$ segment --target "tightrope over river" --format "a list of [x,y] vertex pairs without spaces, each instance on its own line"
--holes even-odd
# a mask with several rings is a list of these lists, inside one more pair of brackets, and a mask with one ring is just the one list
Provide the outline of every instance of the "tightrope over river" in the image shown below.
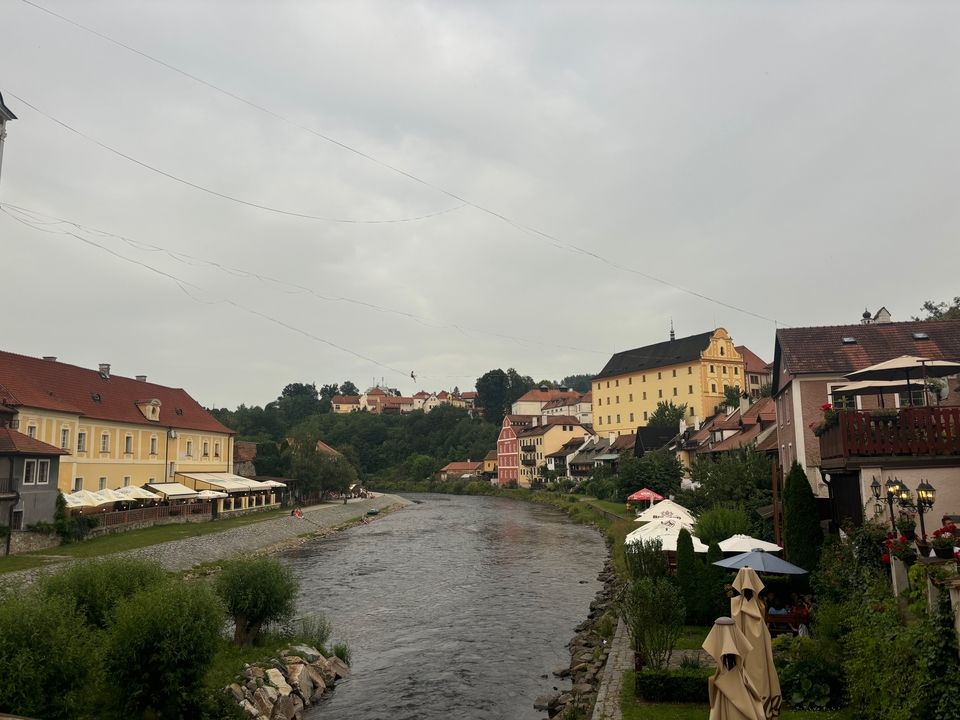
[[596,578],[608,553],[600,535],[590,527],[572,524],[561,512],[545,506],[499,498],[435,495],[408,495],[422,502],[363,526],[359,526],[283,553],[301,582],[298,613],[323,612],[334,626],[332,641],[347,640],[352,653],[353,670],[349,681],[339,684],[329,700],[309,712],[309,719],[364,720],[532,720],[546,717],[532,708],[535,697],[563,683],[551,674],[552,669],[570,664],[566,646],[600,586]]

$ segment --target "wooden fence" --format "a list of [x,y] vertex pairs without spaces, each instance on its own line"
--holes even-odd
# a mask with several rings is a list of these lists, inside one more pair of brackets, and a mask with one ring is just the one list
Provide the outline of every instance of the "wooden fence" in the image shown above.
[[837,425],[826,430],[820,437],[821,458],[826,459],[842,458],[854,456],[939,455],[960,455],[960,407],[946,407],[919,407],[903,408],[894,415],[876,411],[840,411]]

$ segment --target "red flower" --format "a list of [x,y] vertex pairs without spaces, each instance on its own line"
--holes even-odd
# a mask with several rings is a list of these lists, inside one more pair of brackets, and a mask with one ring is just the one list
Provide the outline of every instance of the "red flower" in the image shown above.
[[823,404],[820,409],[825,412],[831,409],[832,409],[832,404],[828,402],[828,403]]
[[885,564],[889,565],[890,563],[890,557],[889,553],[883,553],[881,557],[882,562]]

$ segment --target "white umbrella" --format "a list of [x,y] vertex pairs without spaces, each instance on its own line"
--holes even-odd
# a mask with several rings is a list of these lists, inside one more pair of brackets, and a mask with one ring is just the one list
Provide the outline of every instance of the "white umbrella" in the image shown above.
[[908,355],[904,355],[849,373],[846,377],[854,381],[871,380],[909,380],[923,378],[945,377],[960,373],[960,363]]
[[78,495],[78,493],[63,494],[67,508],[74,509],[91,506],[84,497]]
[[736,534],[731,537],[724,540],[719,543],[720,549],[724,552],[748,552],[758,549],[768,552],[778,552],[783,549],[774,543],[765,541],[742,534]]
[[102,499],[102,504],[118,502],[129,502],[130,498],[112,489],[106,488],[93,493]]
[[127,501],[136,500],[158,500],[162,497],[143,488],[135,486],[125,486],[116,490],[117,493],[124,496]]
[[228,493],[223,492],[219,491],[209,490],[203,490],[198,492],[197,499],[207,500],[214,499],[221,499],[229,497]]
[[645,537],[655,537],[666,534],[674,533],[678,533],[680,529],[686,529],[691,532],[695,524],[679,519],[672,519],[662,518],[657,520],[651,521],[635,530],[630,533]]
[[[670,526],[661,526],[652,531],[647,526],[637,529],[626,536],[624,544],[654,540],[659,540],[662,546],[662,550],[676,552],[680,529],[689,529],[677,524]],[[694,552],[699,553],[704,553],[708,552],[708,547],[694,536],[692,537]]]
[[106,498],[99,494],[85,490],[79,490],[64,496],[69,506],[77,508],[82,507],[95,507],[117,501],[115,500]]
[[659,502],[646,509],[637,516],[635,522],[648,522],[659,519],[666,519],[681,520],[690,524],[694,523],[695,519],[691,512],[686,508],[671,500],[667,499]]

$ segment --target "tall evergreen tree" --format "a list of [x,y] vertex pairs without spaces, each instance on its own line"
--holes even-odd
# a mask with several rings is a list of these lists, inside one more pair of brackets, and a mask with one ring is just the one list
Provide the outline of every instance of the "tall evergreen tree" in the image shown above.
[[817,568],[823,539],[815,497],[805,474],[795,460],[785,482],[783,501],[784,524],[783,533],[786,559],[795,564],[811,572]]
[[709,545],[705,564],[700,583],[699,594],[699,601],[697,605],[697,623],[703,625],[712,624],[717,617],[729,616],[730,612],[729,599],[726,592],[726,586],[729,581],[729,571],[713,564],[723,558],[723,554],[718,544],[714,542]]
[[689,531],[684,528],[680,530],[677,542],[677,565],[676,576],[680,592],[686,608],[686,623],[694,622],[693,618],[696,613],[695,599],[702,588],[698,588],[699,580],[699,564],[695,557],[692,537]]

